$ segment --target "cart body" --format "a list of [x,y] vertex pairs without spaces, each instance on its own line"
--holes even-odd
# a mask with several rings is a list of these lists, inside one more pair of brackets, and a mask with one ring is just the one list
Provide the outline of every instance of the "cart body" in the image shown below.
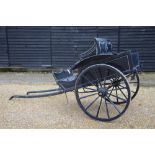
[[[94,45],[86,52],[82,54],[81,55],[80,60],[78,61],[68,70],[57,73],[59,72],[57,72],[53,74],[56,81],[59,86],[67,91],[73,90],[75,86],[75,82],[77,77],[80,73],[82,71],[88,67],[92,65],[99,64],[107,64],[112,66],[118,69],[125,74],[125,75],[133,72],[137,72],[141,69],[139,61],[139,53],[131,50],[125,52],[117,53],[113,53],[112,50],[112,44],[108,41],[105,39],[99,38],[95,38],[95,47]],[[73,73],[75,71],[79,74],[73,74]]]

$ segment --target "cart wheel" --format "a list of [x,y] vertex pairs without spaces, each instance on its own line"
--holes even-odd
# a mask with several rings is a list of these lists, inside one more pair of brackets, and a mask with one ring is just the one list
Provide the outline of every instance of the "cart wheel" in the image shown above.
[[[80,73],[76,81],[75,86],[75,93],[77,101],[80,107],[87,115],[96,120],[103,121],[111,121],[118,118],[119,117],[126,111],[130,102],[131,93],[130,92],[130,88],[127,80],[123,73],[117,69],[109,65],[105,64],[96,64],[98,65],[93,65],[87,68]],[[123,88],[117,89],[114,88],[117,86],[119,86],[120,82],[114,82],[115,77],[116,78],[120,80]],[[116,104],[112,101],[118,102],[122,102],[121,101],[125,102],[125,104]]]
[[[126,77],[130,86],[131,96],[131,100],[134,99],[134,98],[137,94],[139,90],[140,82],[139,77],[137,72],[133,73],[131,73],[126,75]],[[116,102],[114,101],[115,104],[124,104],[125,102],[124,101]],[[123,85],[122,87],[121,83],[120,81],[120,85],[114,89],[118,89],[122,88],[123,90]],[[117,80],[116,78],[115,80]]]
[[137,72],[134,73],[130,74],[129,74],[126,76],[128,80],[130,86],[131,94],[131,99],[134,99],[138,92],[139,91],[140,83],[139,77]]

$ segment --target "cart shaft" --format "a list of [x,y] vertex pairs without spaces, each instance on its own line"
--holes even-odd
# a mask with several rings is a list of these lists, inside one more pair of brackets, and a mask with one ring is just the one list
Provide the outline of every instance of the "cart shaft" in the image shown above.
[[63,90],[61,88],[57,88],[55,89],[43,90],[35,91],[31,91],[27,92],[27,95],[37,93],[44,93],[57,91],[61,90],[59,91]]
[[[50,93],[39,94],[35,95],[15,95],[9,98],[11,99],[8,100],[11,100],[15,98],[37,98],[44,97],[53,96],[61,94],[65,93],[63,92],[65,91],[59,88],[57,89],[50,90]],[[45,92],[44,90],[43,92]],[[47,92],[49,92],[48,90]],[[36,94],[36,91],[35,92]]]

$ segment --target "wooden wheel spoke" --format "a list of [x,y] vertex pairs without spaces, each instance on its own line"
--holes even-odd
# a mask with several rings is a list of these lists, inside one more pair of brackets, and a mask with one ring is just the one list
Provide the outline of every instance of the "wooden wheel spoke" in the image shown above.
[[132,74],[128,74],[127,76],[126,74],[126,78],[130,77]]
[[126,99],[127,99],[126,95],[124,93],[121,89],[120,90],[118,85],[118,88]]
[[99,79],[102,79],[102,77],[100,78],[98,78],[98,75],[96,69],[95,72],[96,78],[94,78],[94,77],[91,73],[91,76],[95,79],[97,79],[97,81],[100,86],[101,88],[102,86],[100,82]]
[[99,97],[99,95],[96,99],[95,97],[95,101],[94,99],[86,108],[85,107],[86,111],[96,102]]
[[97,91],[97,89],[89,88],[87,87],[83,89],[85,89],[95,91]]
[[114,86],[112,85],[109,86],[105,88],[109,89],[108,90],[112,87]]
[[[98,67],[98,73],[100,74],[100,78],[98,79],[98,77],[97,77],[100,87],[102,87],[102,85],[100,81],[98,80],[100,79],[102,79],[102,74],[99,69]],[[95,69],[96,75],[98,75],[96,71]],[[104,79],[105,81],[105,78]]]
[[78,98],[81,99],[82,99],[93,96],[98,94],[99,93],[95,93],[93,94],[92,94],[85,96]]
[[91,72],[90,70],[89,72],[88,72],[91,77],[93,80],[96,79],[94,76]]
[[122,78],[117,80],[119,81],[117,82],[121,82],[120,83],[124,81]]
[[105,98],[105,103],[106,111],[108,119],[110,118],[108,107],[108,105],[106,100]]
[[[117,90],[117,86],[116,89],[116,96],[118,96]],[[117,102],[118,104],[118,97],[116,97]]]
[[127,89],[127,87],[125,87],[120,84],[119,87],[121,87],[121,89]]
[[103,78],[102,73],[100,67],[98,68],[99,72],[99,73],[101,77],[101,80]]
[[107,99],[113,106],[117,111],[119,114],[121,113],[119,109],[117,107],[113,102],[113,101],[110,100],[110,98],[107,98]]
[[95,86],[96,88],[97,86],[89,80],[86,76],[82,75],[82,77],[84,77],[90,84]]
[[[111,96],[116,97],[121,100],[125,102],[126,102],[126,100],[120,97],[116,96],[112,94],[108,96]],[[108,92],[108,94],[109,94],[109,93]]]
[[102,98],[101,98],[99,106],[97,112],[96,117],[98,117],[101,105],[102,101]]
[[[125,88],[119,88],[122,89],[127,89]],[[114,91],[116,91],[116,89],[112,90]],[[111,91],[111,90],[107,90],[110,91]]]
[[107,73],[108,77],[111,71],[109,68]]
[[113,89],[114,91],[114,86],[110,92],[111,93],[107,93],[109,94],[108,98],[112,93]]
[[113,80],[111,79],[109,79],[111,82],[112,84]]
[[[107,85],[109,84],[107,83],[106,83],[106,79],[104,77],[104,88],[106,84]],[[111,84],[111,83],[110,82],[110,84]]]
[[[96,80],[96,87],[98,87],[98,83],[99,83],[99,85],[102,85],[100,84],[98,77],[95,78],[91,71],[88,72],[89,74],[93,80],[97,78],[97,80]],[[95,73],[97,75],[96,70],[95,70]],[[97,83],[98,82],[98,83]]]
[[93,90],[89,91],[85,91],[81,92],[78,93],[92,93],[97,91],[95,90],[96,91]]

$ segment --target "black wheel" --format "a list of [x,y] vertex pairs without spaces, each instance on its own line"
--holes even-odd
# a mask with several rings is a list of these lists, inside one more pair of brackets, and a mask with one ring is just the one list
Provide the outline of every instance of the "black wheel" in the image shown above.
[[[134,99],[134,98],[137,94],[139,90],[140,82],[139,77],[137,72],[133,72],[135,73],[132,73],[125,75],[127,79],[130,86],[131,96],[131,100]],[[117,89],[121,89],[119,88],[123,89],[122,85],[121,84],[121,80],[120,82],[119,79],[115,78],[113,80],[118,82],[118,80],[120,83],[119,85],[114,88]],[[116,104],[124,104],[125,102],[124,101],[120,101],[118,102],[112,101]]]
[[132,73],[127,75],[126,76],[130,86],[131,94],[131,99],[134,99],[138,92],[139,91],[140,83],[139,77],[137,72],[134,72],[136,73]]
[[[131,95],[130,90],[129,84],[126,78],[121,71],[109,65],[103,64],[96,64],[98,65],[93,65],[87,68],[80,73],[76,81],[75,86],[75,93],[77,101],[80,107],[87,115],[96,120],[103,121],[111,121],[118,118],[119,117],[126,111],[130,102]],[[118,90],[114,88],[120,83],[114,82],[114,79],[118,79],[121,81],[121,85],[123,88],[118,89]],[[122,101],[126,103],[124,104],[115,104],[114,101],[116,102],[120,102]]]

